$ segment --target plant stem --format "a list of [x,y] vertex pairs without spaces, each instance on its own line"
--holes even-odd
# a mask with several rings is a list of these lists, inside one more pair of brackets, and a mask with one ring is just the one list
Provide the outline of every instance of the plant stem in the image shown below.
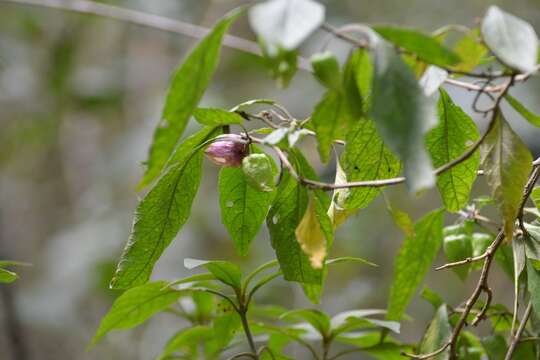
[[529,302],[526,309],[524,314],[517,331],[515,335],[512,338],[512,340],[505,357],[505,360],[511,360],[514,352],[520,339],[521,335],[522,334],[524,330],[531,313],[532,308],[532,304],[533,303]]
[[240,308],[238,313],[241,319],[242,324],[243,328],[245,334],[251,351],[254,356],[254,359],[259,359],[258,353],[254,341],[249,325],[249,323],[247,317],[247,307],[246,307],[242,304]]

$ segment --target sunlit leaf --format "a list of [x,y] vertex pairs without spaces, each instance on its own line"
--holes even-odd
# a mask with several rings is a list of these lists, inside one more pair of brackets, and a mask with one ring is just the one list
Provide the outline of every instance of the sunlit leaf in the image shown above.
[[201,177],[201,169],[203,158],[202,152],[196,147],[218,133],[211,128],[205,128],[184,141],[179,147],[173,156],[173,162],[166,172],[152,189],[139,204],[136,210],[132,231],[121,258],[115,275],[111,283],[112,288],[127,288],[143,284],[148,280],[155,264],[165,249],[171,242],[187,220],[190,214],[192,204],[198,189]]
[[314,31],[323,23],[325,15],[325,9],[323,5],[311,0],[270,0],[254,5],[249,12],[249,21],[252,28],[257,35],[270,47],[281,48],[292,50],[296,48]]
[[517,17],[502,10],[496,6],[491,6],[488,10],[482,22],[481,30],[484,41],[489,48],[502,63],[512,68],[524,73],[534,71],[537,63],[538,49],[538,44],[539,40],[533,27],[525,21]]
[[175,72],[167,96],[162,114],[162,119],[155,131],[153,142],[150,149],[149,157],[146,163],[147,169],[139,187],[148,185],[159,176],[180,138],[193,111],[201,99],[211,79],[219,61],[221,42],[225,34],[231,25],[240,15],[242,11],[236,10],[226,15],[214,28],[195,48]]
[[387,40],[400,47],[416,55],[427,63],[442,66],[450,66],[459,62],[460,58],[451,50],[446,48],[433,38],[414,30],[385,26],[377,26],[373,29]]
[[0,269],[0,284],[2,283],[6,284],[14,282],[16,279],[17,281],[18,276],[17,274],[11,271],[1,268]]
[[478,29],[474,29],[464,35],[455,45],[453,50],[461,59],[460,63],[452,68],[456,70],[466,72],[470,72],[480,65],[483,59],[488,52],[488,50],[481,41],[480,34]]
[[204,125],[209,126],[215,126],[233,124],[241,124],[244,119],[239,115],[237,113],[215,108],[198,108],[194,110],[193,115],[198,122]]
[[[461,156],[478,138],[478,131],[474,122],[459,106],[455,105],[446,92],[441,89],[438,107],[439,113],[439,125],[428,133],[426,138],[427,148],[430,153],[435,167],[439,167]],[[480,160],[480,153],[476,152],[464,161],[441,174],[437,178],[437,186],[447,210],[453,212],[461,210],[468,202],[471,189],[476,178]]]
[[[387,148],[379,134],[373,122],[369,119],[362,119],[355,122],[354,126],[348,132],[346,145],[340,161],[345,172],[347,181],[351,182],[384,179],[396,177],[399,173],[401,169],[400,162],[392,152]],[[382,188],[368,187],[344,189],[339,192],[335,201],[342,207],[349,210],[365,208],[378,196]]]
[[509,94],[505,94],[505,98],[510,105],[525,119],[530,123],[535,126],[540,127],[540,116],[537,115],[528,110],[523,104]]

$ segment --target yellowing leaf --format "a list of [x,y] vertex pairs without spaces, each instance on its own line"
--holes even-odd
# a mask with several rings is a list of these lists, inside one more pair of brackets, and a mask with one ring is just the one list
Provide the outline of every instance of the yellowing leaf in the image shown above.
[[310,197],[308,207],[302,219],[295,230],[296,237],[303,251],[308,255],[311,265],[315,268],[322,268],[327,252],[326,239],[316,214],[315,203],[311,196]]

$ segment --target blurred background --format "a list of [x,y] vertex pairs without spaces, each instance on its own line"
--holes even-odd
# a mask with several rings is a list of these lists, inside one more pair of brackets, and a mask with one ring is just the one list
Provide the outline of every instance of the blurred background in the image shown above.
[[[133,212],[141,194],[135,191],[155,126],[158,120],[171,73],[196,40],[190,38],[98,17],[14,4],[0,0],[0,258],[31,262],[33,267],[18,269],[22,279],[9,286],[0,285],[0,360],[126,359],[152,359],[181,324],[167,313],[132,331],[114,332],[89,353],[84,349],[117,294],[107,286],[130,230]],[[393,266],[393,259],[403,238],[379,198],[338,231],[331,256],[362,256],[380,265],[377,269],[358,265],[341,265],[331,269],[321,307],[332,314],[348,309],[385,308]],[[337,25],[354,22],[389,23],[430,31],[450,23],[473,26],[489,5],[495,4],[531,22],[540,33],[540,3],[536,0],[481,1],[477,0],[378,0],[335,0],[326,2],[328,22]],[[218,168],[206,162],[203,182],[188,223],[156,266],[153,278],[174,279],[189,274],[182,266],[184,257],[236,260],[246,271],[273,257],[266,230],[261,231],[247,258],[239,259],[219,218],[216,184]],[[220,67],[203,101],[205,105],[228,108],[251,98],[271,98],[280,102],[299,118],[307,117],[324,90],[309,74],[299,72],[288,89],[278,89],[257,57],[225,48]],[[227,0],[128,0],[103,2],[210,27],[225,12],[247,1]],[[385,191],[391,200],[415,219],[442,204],[435,190],[414,197],[402,186]],[[443,294],[450,304],[459,304],[470,291],[476,276],[463,283],[451,272],[430,272],[425,283]],[[259,294],[258,301],[291,307],[309,306],[299,287],[280,280]],[[433,312],[425,301],[416,299],[407,311],[414,319],[403,324],[402,340],[418,341]],[[518,117],[511,109],[504,111],[516,131],[524,138],[537,157],[540,153],[540,132]],[[540,81],[536,77],[512,91],[533,111],[540,114]],[[500,270],[493,272],[491,281],[497,301],[511,304],[512,285]],[[470,113],[471,93],[448,87],[450,95]],[[326,34],[318,33],[301,49],[306,57],[319,50]],[[231,30],[234,35],[254,39],[244,18]],[[318,166],[319,175],[331,181],[334,166]],[[306,153],[318,164],[313,141],[305,141]],[[345,56],[348,47],[335,40],[329,48]],[[486,193],[484,181],[480,178],[473,192],[477,195]],[[473,114],[480,127],[486,122]],[[187,133],[197,129],[192,121]],[[442,264],[445,260],[442,255],[436,262]]]

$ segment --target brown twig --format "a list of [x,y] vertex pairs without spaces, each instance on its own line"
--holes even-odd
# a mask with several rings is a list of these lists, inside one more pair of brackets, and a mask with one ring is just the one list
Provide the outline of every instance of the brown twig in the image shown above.
[[529,302],[525,311],[522,319],[516,333],[512,338],[511,342],[504,359],[507,360],[511,360],[518,343],[520,342],[520,338],[525,328],[527,322],[531,314],[532,308],[532,304],[533,303]]

